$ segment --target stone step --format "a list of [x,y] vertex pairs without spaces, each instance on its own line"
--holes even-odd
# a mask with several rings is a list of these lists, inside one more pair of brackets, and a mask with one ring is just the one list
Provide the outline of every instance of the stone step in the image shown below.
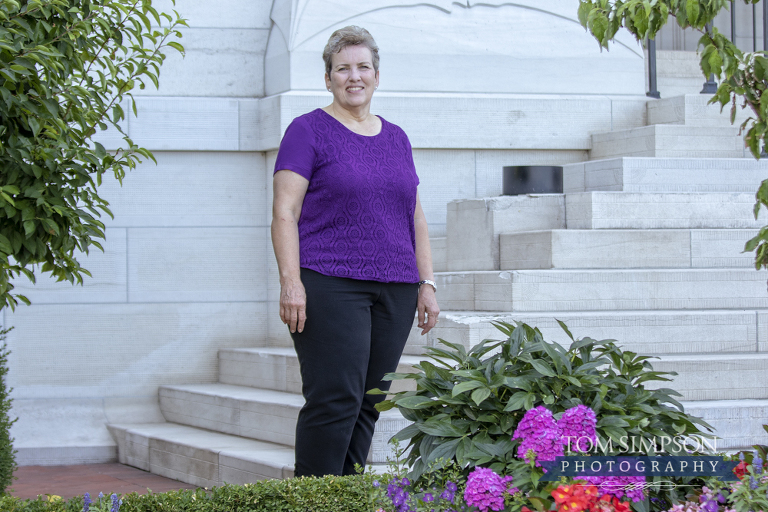
[[447,237],[446,244],[447,270],[487,270],[498,269],[499,261],[498,234],[553,229],[562,229],[566,228],[565,203],[565,196],[561,194],[549,194],[547,195],[505,196],[491,198],[458,200],[447,203]]
[[[700,68],[700,58],[697,52],[691,51],[681,51],[657,50],[657,87],[663,99],[690,94],[699,94],[706,80]],[[708,99],[711,95],[705,95]]]
[[428,334],[427,346],[438,346],[440,339],[470,347],[485,339],[503,339],[503,335],[492,323],[498,321],[513,324],[523,322],[540,329],[545,339],[566,346],[571,342],[557,322],[556,318],[564,322],[576,339],[588,337],[598,340],[613,339],[624,349],[647,355],[672,354],[723,354],[749,352],[768,353],[768,313],[760,311],[709,310],[705,311],[634,311],[527,313],[489,313],[446,311],[441,312],[439,324]]
[[624,157],[599,160],[563,165],[563,184],[565,193],[599,191],[652,192],[716,192],[747,193],[754,194],[760,182],[768,177],[768,161],[758,161],[751,157],[745,158],[664,158]]
[[662,355],[659,360],[650,361],[656,371],[677,372],[677,376],[672,377],[672,381],[649,385],[652,388],[671,388],[681,393],[684,400],[706,401],[715,400],[768,399],[768,353],[750,352],[752,353],[732,354]]
[[203,430],[188,426],[171,423],[151,423],[147,424],[107,424],[108,428],[118,446],[119,462],[156,474],[209,489],[217,485],[250,483],[256,480],[278,478],[292,478],[294,468],[294,451],[291,447],[248,439],[242,437]]
[[754,193],[646,193],[624,192],[586,192],[565,194],[567,229],[751,229],[760,228],[765,222],[765,216],[757,220],[753,216]]
[[749,153],[744,147],[743,138],[738,135],[739,127],[704,127],[664,124],[656,124],[650,126],[593,134],[590,160],[602,159],[623,156],[632,157],[729,158],[747,157]]
[[685,230],[671,229],[643,230],[583,230],[569,229],[541,231],[500,235],[500,268],[504,270],[557,268],[561,269],[616,268],[712,268],[754,267],[754,253],[742,253],[746,242],[757,234],[757,230]]
[[440,292],[440,305],[443,310],[534,312],[651,310],[751,309],[768,307],[765,274],[747,269],[615,270],[551,270],[483,271],[457,273],[436,273],[436,279]]
[[[169,422],[281,445],[294,446],[296,423],[299,412],[304,403],[302,395],[271,390],[216,383],[208,384],[161,386],[159,390],[159,400],[162,413]],[[368,461],[372,464],[385,464],[388,458],[393,456],[387,440],[408,424],[397,410],[391,410],[380,414]]]
[[768,435],[763,428],[768,416],[768,400],[715,400],[711,401],[700,401],[682,402],[686,412],[701,418],[714,427],[721,438],[714,441],[716,450],[720,451],[729,450],[750,449],[754,444],[768,445]]
[[[722,112],[719,103],[709,104],[712,95],[687,94],[671,97],[663,97],[659,100],[647,102],[647,119],[648,125],[665,124],[671,124],[704,127],[724,127],[739,126],[749,115],[748,110],[737,108],[736,116],[733,125],[730,121],[730,104],[725,107]],[[703,76],[699,70],[698,78],[703,81]]]
[[[291,348],[266,347],[260,348],[236,348],[222,349],[218,350],[219,368],[219,382],[225,384],[285,392],[295,394],[301,394],[301,379],[298,360],[295,350]],[[412,355],[406,355],[401,358],[397,372],[409,372],[412,365],[420,360],[418,356]],[[402,390],[403,384],[395,382],[391,388],[393,392]]]

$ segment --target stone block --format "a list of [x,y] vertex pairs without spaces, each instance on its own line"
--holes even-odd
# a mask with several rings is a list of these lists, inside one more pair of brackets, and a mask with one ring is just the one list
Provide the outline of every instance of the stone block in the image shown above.
[[701,418],[714,427],[716,433],[720,438],[715,440],[718,451],[751,449],[753,445],[758,444],[763,445],[768,444],[768,436],[762,427],[768,414],[768,400],[716,400],[711,401],[700,401],[682,402],[687,413]]
[[420,182],[419,187],[419,198],[428,223],[430,236],[437,237],[445,236],[446,212],[446,204],[453,200],[475,198],[475,155],[473,150],[431,150],[417,149],[412,152]]
[[266,279],[266,265],[265,256],[267,228],[218,228],[133,228],[129,230],[128,241],[131,256],[128,263],[128,298],[130,302],[259,302],[267,299],[263,284]]
[[447,264],[449,270],[490,270],[499,268],[499,255],[498,236],[503,233],[509,233],[548,229],[560,229],[565,227],[564,196],[557,194],[542,195],[510,196],[472,200],[454,201],[448,204],[447,219]]
[[256,349],[247,348],[243,349],[223,349],[219,351],[219,383],[244,386],[296,393],[301,393],[301,381],[297,358],[293,348],[266,348]]
[[[708,193],[713,192],[754,193],[755,185],[768,177],[768,163],[750,158],[666,158],[622,157],[568,165],[564,165],[564,189],[565,193],[600,191],[644,192],[665,193]],[[727,175],[728,181],[722,178]]]
[[[673,382],[649,383],[649,388],[671,388],[681,393],[684,400],[723,400],[768,399],[768,354],[752,353],[725,355],[719,354],[715,355],[709,354],[662,356],[661,360],[651,362],[656,371],[677,372],[677,376],[670,377]],[[745,381],[750,384],[745,386]]]
[[673,229],[677,228],[692,229],[755,229],[762,225],[762,220],[756,221],[752,213],[754,194],[740,193],[665,193],[588,192],[567,194],[565,200],[568,229]]
[[264,155],[259,153],[189,152],[154,152],[158,165],[151,162],[145,162],[129,173],[123,181],[122,188],[116,180],[105,177],[104,183],[99,189],[99,194],[109,201],[115,220],[103,219],[109,227],[119,227],[266,226],[270,225],[267,216],[267,186]]
[[[604,97],[567,94],[546,96],[530,95],[502,95],[486,94],[474,95],[425,92],[383,92],[384,84],[372,99],[372,112],[401,127],[408,135],[413,149],[490,150],[511,150],[520,151],[518,160],[504,165],[559,164],[586,159],[586,153],[591,147],[591,134],[611,131],[613,126],[628,128],[644,126],[645,97],[616,100]],[[326,91],[294,90],[259,99],[259,151],[268,151],[277,149],[286,128],[295,117],[329,104],[330,97]],[[482,180],[478,182],[478,195],[496,195],[494,191],[483,192],[485,186]],[[479,154],[478,165],[482,164],[483,156]]]
[[530,270],[491,272],[437,273],[438,286],[445,290],[440,306],[445,310],[464,311],[468,310],[487,311],[542,312],[581,311],[644,310],[748,309],[768,307],[763,276],[749,269],[617,270]]
[[430,237],[430,246],[432,254],[433,271],[443,271],[447,270],[447,241],[446,237]]
[[213,151],[237,151],[239,147],[238,101],[234,99],[214,98],[194,98],[172,97],[152,98],[146,97],[137,102],[138,117],[128,119],[128,133],[135,143],[150,150]]
[[657,311],[617,311],[599,312],[515,313],[443,312],[438,326],[428,334],[428,346],[437,346],[439,339],[461,344],[468,348],[485,339],[502,339],[503,335],[491,322],[500,321],[512,324],[523,322],[540,329],[545,339],[566,346],[570,345],[570,340],[558,324],[555,318],[564,322],[576,338],[612,339],[625,349],[644,354],[673,354],[755,352],[757,345],[756,311]]
[[[144,90],[134,89],[135,96],[143,96],[258,97],[264,96],[264,58],[269,33],[268,29],[245,26],[221,28],[209,25],[205,27],[182,27],[183,39],[174,39],[185,47],[185,56],[171,49],[165,50],[166,57],[161,70],[158,90],[149,80],[145,80],[147,86]],[[219,11],[227,12],[226,8]]]
[[[721,112],[719,103],[709,104],[711,97],[707,95],[697,94],[686,94],[681,96],[667,97],[654,101],[648,101],[647,106],[648,124],[672,124],[692,126],[703,126],[726,127],[732,126],[730,119],[730,105]],[[739,126],[748,116],[747,111],[737,108],[737,114],[733,126]],[[703,78],[699,69],[699,77]]]
[[88,255],[81,253],[75,255],[80,264],[91,272],[92,276],[83,275],[83,285],[73,285],[67,281],[59,282],[48,273],[41,273],[39,265],[35,270],[36,280],[34,284],[22,276],[12,280],[15,287],[14,292],[24,295],[35,304],[92,303],[106,303],[123,302],[127,300],[127,230],[119,228],[109,228],[105,230],[106,239],[100,242],[104,248],[104,252],[93,246]]
[[615,157],[682,157],[705,158],[739,158],[747,156],[742,137],[738,135],[739,127],[704,127],[672,125],[654,125],[644,127],[605,133],[593,133],[590,160],[604,159]]
[[553,230],[500,235],[500,265],[503,270],[560,268],[683,268],[691,266],[691,231],[687,230]]
[[246,27],[250,28],[269,29],[271,25],[270,16],[271,4],[267,2],[254,2],[247,0],[224,0],[215,4],[190,0],[178,0],[174,3],[170,0],[154,0],[152,6],[160,12],[170,13],[174,10],[178,11],[187,21],[190,28],[239,28]]
[[699,229],[693,230],[666,229],[662,230],[573,230],[542,231],[500,235],[500,266],[504,270],[559,268],[725,268],[753,266],[754,254],[742,252],[745,243],[757,233],[753,230]]

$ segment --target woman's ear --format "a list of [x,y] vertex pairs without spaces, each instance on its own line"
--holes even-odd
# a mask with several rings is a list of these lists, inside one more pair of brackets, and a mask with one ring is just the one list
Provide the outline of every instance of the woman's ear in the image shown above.
[[330,92],[331,84],[331,83],[328,72],[327,74],[326,72],[324,76],[327,90]]

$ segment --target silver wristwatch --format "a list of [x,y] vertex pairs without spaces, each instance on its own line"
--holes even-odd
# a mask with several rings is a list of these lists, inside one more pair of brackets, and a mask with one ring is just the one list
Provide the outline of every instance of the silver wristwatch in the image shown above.
[[432,280],[422,280],[418,283],[419,287],[424,284],[429,284],[435,291],[436,293],[437,289],[436,282]]

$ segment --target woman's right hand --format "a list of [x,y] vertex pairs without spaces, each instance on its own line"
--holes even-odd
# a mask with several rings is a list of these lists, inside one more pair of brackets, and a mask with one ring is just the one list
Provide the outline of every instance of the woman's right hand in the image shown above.
[[286,279],[281,283],[280,304],[280,317],[283,322],[288,325],[291,333],[295,333],[298,329],[299,333],[303,332],[304,326],[306,319],[306,294],[304,286],[299,279]]

